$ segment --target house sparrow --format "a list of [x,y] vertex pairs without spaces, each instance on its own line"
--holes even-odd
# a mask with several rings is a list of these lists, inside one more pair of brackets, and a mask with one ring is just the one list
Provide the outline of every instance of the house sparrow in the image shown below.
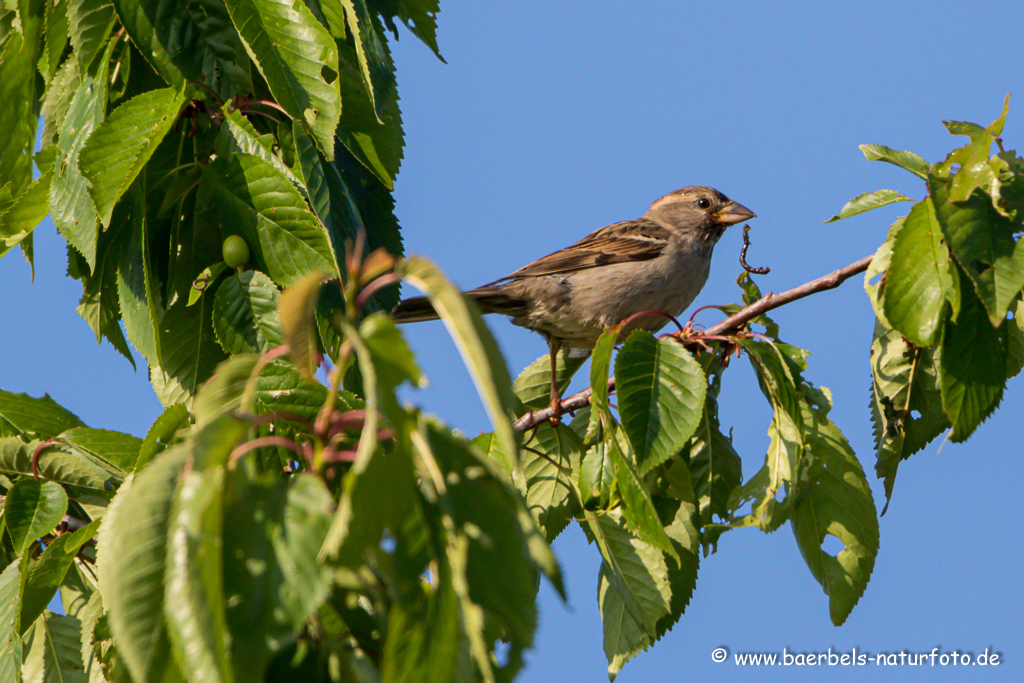
[[[753,212],[710,187],[693,186],[680,189],[655,200],[643,217],[602,227],[574,244],[539,259],[502,278],[464,293],[485,313],[500,313],[511,317],[513,323],[541,333],[548,339],[552,368],[551,404],[558,419],[560,399],[555,377],[555,359],[560,348],[569,347],[572,358],[588,355],[603,331],[638,313],[652,310],[678,317],[696,297],[708,278],[713,248],[727,227],[756,216]],[[391,313],[397,323],[438,319],[427,297],[413,297],[400,302]],[[634,329],[659,330],[668,322],[663,315],[651,314],[636,317],[619,332],[622,340]]]

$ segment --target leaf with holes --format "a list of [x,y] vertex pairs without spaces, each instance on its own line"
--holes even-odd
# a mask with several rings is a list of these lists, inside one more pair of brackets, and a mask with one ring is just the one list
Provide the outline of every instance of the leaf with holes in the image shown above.
[[[871,491],[863,471],[846,439],[827,415],[831,405],[822,392],[808,392],[810,400],[803,403],[806,444],[813,457],[807,472],[809,482],[804,495],[797,498],[790,517],[791,525],[802,555],[812,574],[829,597],[829,609],[832,622],[838,627],[846,620],[866,588],[877,555],[879,539],[878,521]],[[827,535],[835,536],[845,548],[834,557],[821,546]]]
[[275,100],[293,119],[302,121],[312,132],[322,150],[329,159],[333,157],[334,137],[341,114],[341,100],[338,88],[338,53],[336,44],[330,34],[304,3],[278,2],[271,0],[226,0],[225,5],[249,55],[265,79]]

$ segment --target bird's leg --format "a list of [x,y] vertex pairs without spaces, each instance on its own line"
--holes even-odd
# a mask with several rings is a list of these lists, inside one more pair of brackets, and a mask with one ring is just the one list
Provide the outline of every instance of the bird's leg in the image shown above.
[[557,357],[562,343],[557,339],[552,336],[548,338],[550,354],[551,380],[551,387],[550,391],[551,401],[550,406],[553,412],[549,420],[552,426],[555,427],[560,423],[561,411],[561,399],[557,381]]

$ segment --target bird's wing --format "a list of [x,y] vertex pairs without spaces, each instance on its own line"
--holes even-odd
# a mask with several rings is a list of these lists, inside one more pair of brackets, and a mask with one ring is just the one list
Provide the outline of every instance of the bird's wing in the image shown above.
[[562,274],[609,264],[631,261],[642,261],[652,259],[660,255],[667,245],[670,235],[667,229],[649,219],[635,219],[606,226],[588,235],[576,243],[539,259],[496,281],[489,283],[485,287],[508,281],[541,276]]

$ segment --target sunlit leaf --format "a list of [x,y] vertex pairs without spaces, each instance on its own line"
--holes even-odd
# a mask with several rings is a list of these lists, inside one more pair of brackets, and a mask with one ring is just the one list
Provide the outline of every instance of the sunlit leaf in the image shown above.
[[311,130],[321,149],[329,159],[333,157],[334,136],[341,113],[340,95],[338,91],[338,49],[329,33],[304,4],[277,0],[226,0],[225,5],[249,55],[265,79],[276,101],[293,119],[300,120]]
[[275,284],[266,276],[258,271],[251,270],[227,277],[218,288],[213,307],[213,326],[219,342],[226,352],[231,354],[264,352],[283,343],[284,339],[278,308],[280,293]]
[[63,582],[66,574],[77,554],[84,544],[92,540],[99,528],[100,521],[96,520],[72,533],[59,535],[48,544],[38,560],[33,563],[28,572],[23,593],[23,603],[21,615],[21,631],[25,632],[51,601]]
[[32,179],[32,154],[36,138],[38,117],[35,107],[40,98],[37,88],[35,69],[39,55],[43,27],[42,12],[37,11],[29,12],[24,10],[19,13],[20,31],[13,31],[7,41],[0,48],[0,105],[0,130],[4,131],[0,143],[0,188],[10,183],[11,195],[19,195]]
[[21,605],[21,569],[20,562],[25,561],[18,557],[6,567],[0,575],[0,635],[0,680],[11,681],[18,681],[22,670],[22,640],[18,633],[18,628]]
[[57,403],[45,393],[40,399],[23,394],[17,394],[0,389],[0,418],[18,433],[27,439],[35,438],[44,439],[52,438],[64,431],[76,427],[86,426],[78,417]]
[[114,205],[140,173],[176,120],[179,111],[185,102],[183,89],[165,88],[142,93],[120,105],[93,131],[79,155],[79,169],[92,186],[88,189],[94,201],[98,217],[104,226],[109,226]]
[[187,459],[188,450],[180,447],[163,454],[122,486],[107,512],[99,535],[98,550],[99,586],[119,656],[135,679],[144,680],[170,663],[172,655],[163,613],[165,596],[164,585],[170,512],[179,475]]
[[863,144],[859,146],[867,160],[880,160],[904,168],[922,179],[926,179],[930,166],[922,157],[912,152],[895,150],[881,145]]
[[[518,454],[518,446],[509,420],[514,402],[508,370],[501,352],[476,309],[468,305],[460,291],[444,277],[437,268],[423,259],[414,257],[401,262],[396,268],[403,278],[427,294],[456,344],[480,394],[505,453]],[[513,467],[518,470],[518,459],[514,456]]]
[[[837,627],[844,622],[863,594],[873,569],[879,541],[878,521],[871,491],[860,465],[846,439],[827,416],[830,404],[824,394],[816,393],[817,405],[805,404],[806,443],[813,458],[807,472],[809,481],[805,494],[796,499],[790,519],[799,548],[812,574],[828,596],[831,620]],[[821,547],[827,536],[835,536],[845,548],[834,556]]]
[[902,201],[914,201],[895,190],[881,189],[873,192],[866,192],[859,195],[847,202],[838,214],[834,215],[824,222],[829,223],[853,216],[878,208]]
[[976,192],[963,202],[947,201],[948,183],[934,179],[929,185],[935,204],[935,214],[944,236],[957,261],[970,279],[988,314],[988,318],[993,328],[1002,325],[1010,306],[1024,286],[1024,248],[1013,238],[1014,222],[999,214],[985,195]]
[[267,162],[257,156],[234,156],[216,159],[205,169],[199,187],[200,201],[207,201],[216,206],[226,234],[240,234],[252,249],[252,266],[267,273],[280,286],[292,286],[308,273],[320,271],[337,275],[338,271],[333,250],[325,230],[310,211],[306,202],[289,180]]
[[885,287],[882,294],[885,316],[890,324],[916,345],[924,347],[930,346],[937,340],[947,310],[946,303],[959,299],[954,293],[956,282],[941,229],[935,215],[935,207],[930,197],[914,206],[895,235],[890,265],[886,273]]
[[16,553],[22,556],[39,537],[52,531],[60,522],[67,510],[68,499],[63,487],[52,481],[39,481],[30,478],[20,480],[8,491],[4,508],[4,520]]
[[657,340],[651,333],[638,330],[630,334],[616,358],[615,371],[618,404],[623,428],[631,443],[639,473],[645,474],[679,451],[699,425],[706,389],[706,379],[699,365],[682,345],[670,339]]
[[317,338],[314,313],[320,289],[326,277],[323,273],[313,272],[283,292],[280,299],[279,313],[284,339],[289,348],[289,354],[300,374],[311,382],[318,364]]
[[217,468],[207,472],[192,471],[184,475],[175,496],[168,523],[168,549],[165,580],[166,590],[164,612],[172,645],[180,661],[188,661],[189,680],[214,683],[232,680],[229,668],[221,552],[223,528],[222,524],[223,468]]

